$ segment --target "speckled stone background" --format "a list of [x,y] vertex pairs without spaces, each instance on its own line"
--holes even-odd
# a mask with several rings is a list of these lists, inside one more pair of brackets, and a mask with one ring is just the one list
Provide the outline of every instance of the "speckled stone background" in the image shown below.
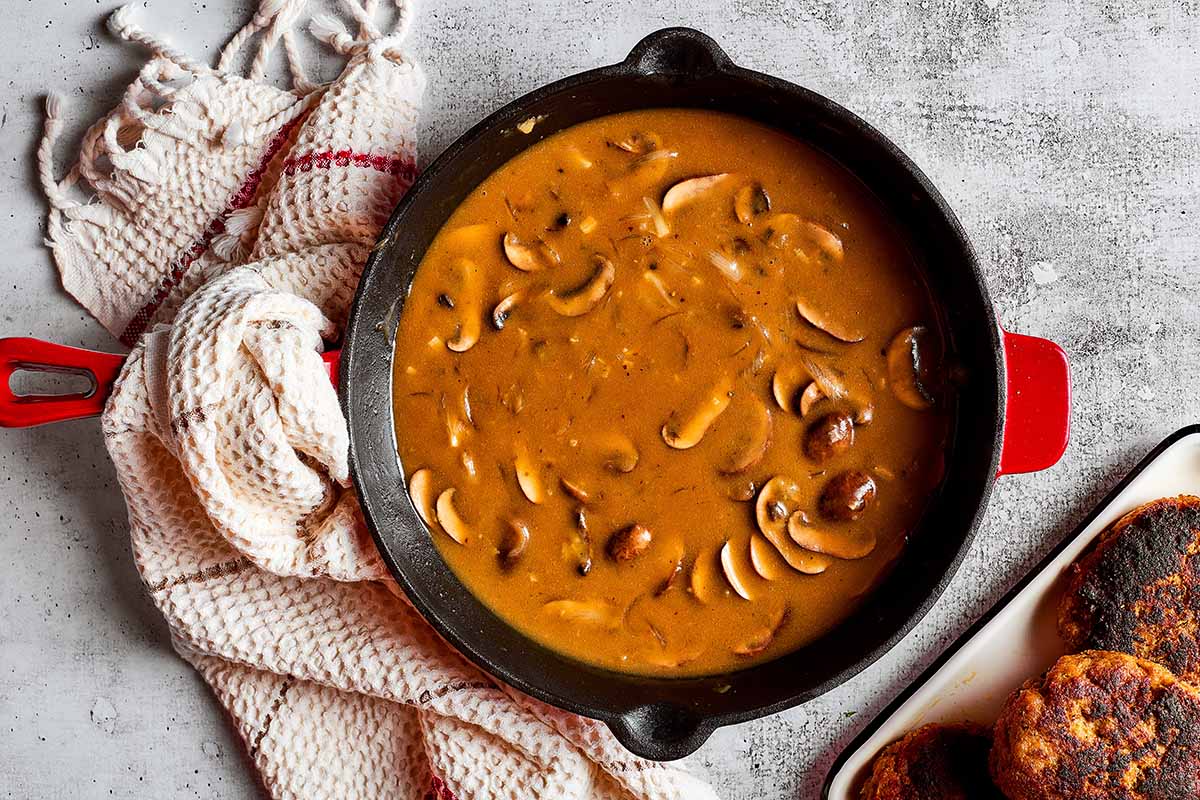
[[[1196,0],[921,0],[556,0],[545,2],[424,0],[412,43],[430,78],[422,136],[426,161],[487,111],[553,78],[620,58],[643,34],[668,24],[687,24],[709,32],[740,63],[794,80],[841,102],[879,127],[914,158],[946,195],[974,239],[1001,319],[1014,330],[1054,338],[1071,354],[1076,394],[1073,442],[1065,460],[1046,474],[1001,479],[980,536],[950,589],[900,647],[839,690],[786,714],[721,731],[689,762],[731,800],[814,797],[835,754],[886,702],[1080,520],[1094,503],[1159,439],[1200,416],[1200,234],[1200,94],[1200,3]],[[146,598],[129,556],[124,508],[94,420],[29,431],[0,431],[0,632],[0,793],[6,797],[255,797],[256,790],[216,703],[169,646],[166,630]],[[32,173],[42,93],[53,86],[71,96],[76,127],[112,104],[141,63],[142,54],[109,38],[100,20],[115,3],[5,0],[0,35],[0,217],[4,219],[0,333],[39,336],[77,345],[113,348],[115,343],[61,291],[42,241],[43,211]],[[252,12],[246,0],[155,1],[141,12],[141,21],[197,54],[211,54]],[[313,51],[313,64],[329,77],[337,60]]]

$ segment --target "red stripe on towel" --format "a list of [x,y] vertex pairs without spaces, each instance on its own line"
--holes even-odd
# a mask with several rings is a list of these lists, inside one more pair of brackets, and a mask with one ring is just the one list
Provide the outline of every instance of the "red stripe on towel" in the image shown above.
[[424,800],[458,800],[448,788],[442,779],[434,774],[431,781],[431,787],[425,796]]
[[268,166],[283,146],[294,129],[303,121],[307,114],[301,114],[283,126],[271,140],[259,163],[229,200],[225,208],[217,218],[210,222],[198,239],[177,256],[167,274],[161,280],[151,299],[136,312],[121,335],[120,341],[130,347],[146,329],[162,304],[186,274],[193,263],[207,251],[213,239],[225,231],[225,222],[232,213],[247,207],[253,202]]
[[381,173],[395,175],[410,184],[415,178],[417,170],[412,160],[402,156],[375,155],[355,152],[349,149],[343,149],[338,151],[328,150],[287,157],[283,164],[284,173],[292,177],[299,172],[308,172],[315,168],[326,169],[333,167],[346,167],[369,168]]

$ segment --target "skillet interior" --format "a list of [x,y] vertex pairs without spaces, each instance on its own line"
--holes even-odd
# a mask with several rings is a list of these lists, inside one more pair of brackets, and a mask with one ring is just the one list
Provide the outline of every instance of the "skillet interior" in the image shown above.
[[[448,641],[486,671],[541,700],[606,722],[631,752],[654,759],[680,758],[698,748],[716,727],[763,716],[804,702],[840,684],[878,659],[926,613],[950,580],[969,545],[990,492],[999,459],[1004,405],[1004,366],[999,334],[974,254],[956,218],[926,178],[895,146],[857,117],[823,97],[783,81],[734,66],[711,38],[687,29],[665,29],[643,39],[624,62],[564,79],[516,100],[469,131],[424,172],[395,210],[366,266],[349,321],[342,359],[341,397],[350,428],[352,473],[366,518],[387,563],[415,606]],[[822,639],[770,662],[731,675],[683,679],[646,678],[609,672],[572,661],[524,638],[475,599],[445,565],[408,499],[395,447],[391,409],[391,364],[395,323],[421,257],[443,223],[480,181],[531,143],[581,121],[620,111],[670,106],[707,108],[746,116],[788,132],[828,153],[866,182],[908,235],[918,262],[941,308],[941,320],[953,361],[966,367],[944,482],[894,570],[856,612]],[[529,136],[516,130],[518,122],[544,116]]]

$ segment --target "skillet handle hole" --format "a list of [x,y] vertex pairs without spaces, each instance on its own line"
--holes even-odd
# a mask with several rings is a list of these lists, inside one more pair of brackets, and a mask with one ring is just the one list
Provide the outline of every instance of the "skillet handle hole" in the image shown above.
[[87,370],[79,369],[32,367],[25,366],[17,369],[9,376],[8,388],[16,398],[41,397],[90,397],[97,389],[95,380]]

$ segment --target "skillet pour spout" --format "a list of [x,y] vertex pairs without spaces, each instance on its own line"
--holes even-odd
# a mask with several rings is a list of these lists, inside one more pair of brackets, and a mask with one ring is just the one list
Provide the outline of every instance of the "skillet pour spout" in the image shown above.
[[[1066,443],[1070,391],[1065,358],[1053,343],[1006,335],[999,328],[973,250],[957,219],[935,188],[905,154],[867,123],[828,99],[783,80],[736,66],[712,38],[688,28],[669,28],[646,36],[621,63],[571,76],[534,91],[496,111],[457,140],[425,170],[395,209],[364,269],[347,328],[341,360],[341,402],[349,426],[351,471],[367,523],[392,574],[427,621],[468,659],[499,680],[552,705],[605,722],[626,748],[640,756],[663,761],[686,756],[701,746],[717,727],[751,720],[801,704],[841,684],[880,658],[922,618],[946,587],[970,545],[1005,454],[1020,449],[1022,457],[1006,464],[1042,468],[1056,461]],[[583,664],[543,647],[504,623],[466,589],[443,561],[408,496],[396,446],[397,423],[391,412],[391,369],[397,322],[420,260],[445,221],[481,181],[527,147],[574,124],[613,113],[663,107],[708,109],[748,117],[802,140],[831,156],[867,185],[912,244],[915,259],[937,304],[948,353],[967,377],[957,392],[954,428],[947,447],[945,479],[893,570],[845,621],[808,646],[735,673],[702,677],[666,678],[617,673]],[[1013,401],[1007,383],[1009,372],[1023,377]],[[1006,421],[1006,407],[1022,411]]]
[[648,75],[675,76],[685,80],[732,68],[734,64],[715,40],[700,31],[684,27],[673,27],[659,30],[645,37],[633,48],[623,64],[633,70]]
[[656,703],[633,708],[620,716],[606,721],[614,736],[630,751],[644,758],[661,761],[678,759],[695,751],[710,737],[716,727],[708,720],[691,713],[687,709],[667,703]]

